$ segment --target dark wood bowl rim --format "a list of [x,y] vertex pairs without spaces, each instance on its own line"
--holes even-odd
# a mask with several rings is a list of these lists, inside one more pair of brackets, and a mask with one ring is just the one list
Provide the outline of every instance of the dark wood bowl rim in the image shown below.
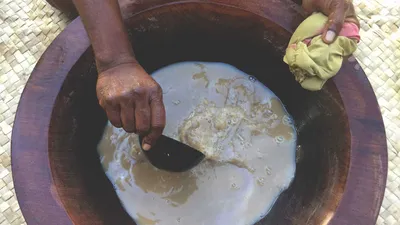
[[[80,19],[77,18],[56,38],[44,53],[35,67],[22,94],[16,115],[12,136],[12,169],[15,188],[22,212],[28,224],[52,225],[57,224],[63,225],[72,224],[65,210],[60,203],[52,180],[48,155],[48,134],[53,104],[68,73],[73,66],[90,45],[88,38]],[[333,80],[341,96],[349,121],[351,136],[351,150],[350,165],[346,187],[341,201],[329,224],[338,225],[375,225],[385,190],[387,174],[387,153],[386,138],[381,113],[374,92],[364,72],[355,60],[345,62],[341,71]],[[285,17],[295,17],[299,15],[289,15],[282,13],[278,15],[267,8],[263,9],[264,17],[280,25],[289,32],[293,32],[293,26]],[[191,1],[184,3],[180,2],[172,4],[220,4]]]

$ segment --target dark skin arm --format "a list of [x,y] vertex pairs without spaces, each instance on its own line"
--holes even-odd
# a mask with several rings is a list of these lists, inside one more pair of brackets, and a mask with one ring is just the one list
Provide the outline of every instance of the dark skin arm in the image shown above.
[[95,55],[97,68],[99,73],[97,84],[97,96],[100,104],[106,112],[109,120],[115,127],[121,127],[128,132],[133,132],[145,136],[142,143],[145,150],[149,150],[161,134],[165,126],[165,110],[162,97],[162,91],[159,85],[139,64],[135,58],[133,52],[122,18],[120,8],[117,0],[104,0],[100,2],[97,0],[74,0],[74,3],[80,15],[89,36]]
[[328,16],[328,22],[325,27],[322,36],[325,43],[329,44],[333,42],[336,38],[338,33],[340,32],[345,21],[354,23],[359,26],[359,22],[357,18],[352,0],[302,0],[302,6],[306,12],[310,14],[314,12],[321,12]]

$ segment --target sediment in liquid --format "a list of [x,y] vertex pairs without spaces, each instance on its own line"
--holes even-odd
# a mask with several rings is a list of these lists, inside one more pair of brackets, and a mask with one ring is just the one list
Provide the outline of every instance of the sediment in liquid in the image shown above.
[[120,199],[126,210],[139,225],[170,225],[174,224],[209,225],[233,224],[242,225],[253,224],[267,214],[276,199],[283,190],[287,188],[294,176],[295,170],[295,148],[296,134],[290,117],[279,100],[273,93],[254,78],[226,64],[216,63],[185,62],[172,65],[155,72],[153,76],[163,89],[167,118],[167,123],[164,134],[177,139],[202,151],[208,158],[192,170],[182,173],[171,173],[154,168],[141,153],[136,135],[126,133],[121,129],[115,128],[108,124],[98,148],[102,164]]

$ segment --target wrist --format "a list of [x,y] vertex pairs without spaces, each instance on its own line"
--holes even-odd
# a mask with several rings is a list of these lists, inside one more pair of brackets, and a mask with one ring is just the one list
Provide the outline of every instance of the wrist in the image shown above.
[[133,63],[134,64],[138,64],[138,63],[134,56],[130,53],[125,53],[127,54],[118,54],[118,56],[110,55],[96,55],[96,64],[98,72],[99,73],[101,73],[105,71],[123,64]]

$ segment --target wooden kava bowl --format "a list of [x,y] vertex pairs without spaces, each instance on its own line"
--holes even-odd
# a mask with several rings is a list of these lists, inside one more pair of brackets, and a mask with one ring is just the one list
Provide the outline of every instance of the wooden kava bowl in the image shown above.
[[[264,225],[303,225],[308,224],[361,225],[371,225],[375,224],[384,193],[387,171],[387,154],[385,133],[380,111],[373,91],[364,73],[355,60],[345,62],[340,73],[319,92],[310,92],[302,89],[281,59],[292,32],[303,18],[297,5],[287,0],[272,1],[264,4],[254,1],[241,2],[219,0],[215,1],[169,3],[153,8],[133,11],[126,21],[138,60],[149,73],[169,64],[182,61],[215,61],[229,63],[256,77],[279,97],[295,120],[298,133],[297,169],[295,178],[290,188],[281,195],[269,214],[257,224]],[[34,69],[22,96],[14,125],[12,141],[12,164],[16,193],[24,216],[29,225],[126,225],[135,224],[122,207],[111,184],[102,169],[96,149],[97,144],[101,137],[107,118],[97,102],[95,87],[97,76],[93,55],[87,35],[79,18],[69,25],[48,48]]]

